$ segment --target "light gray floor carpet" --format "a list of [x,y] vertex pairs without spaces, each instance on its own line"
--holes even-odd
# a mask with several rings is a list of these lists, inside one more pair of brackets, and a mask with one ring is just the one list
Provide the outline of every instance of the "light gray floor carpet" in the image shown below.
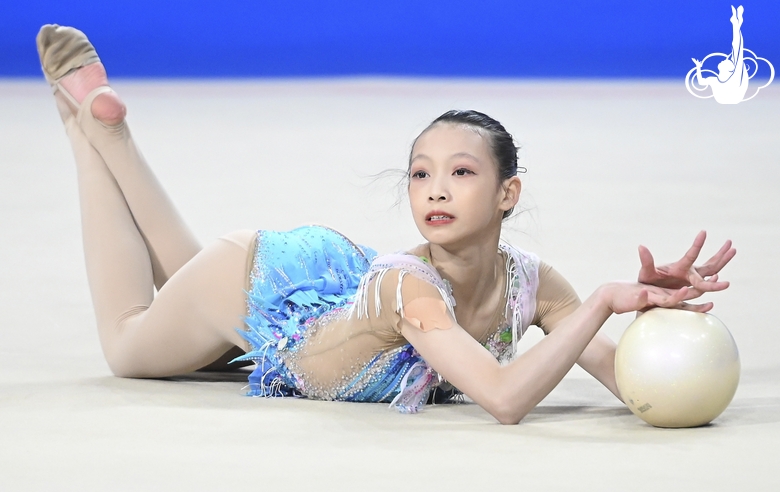
[[[395,414],[382,405],[242,398],[243,374],[193,375],[175,380],[127,380],[112,377],[100,353],[83,267],[74,164],[47,87],[41,80],[0,82],[0,490],[574,490],[689,491],[780,490],[776,466],[780,436],[780,332],[777,317],[780,228],[780,90],[772,86],[753,100],[732,107],[695,99],[686,92],[682,82],[587,82],[437,81],[343,79],[320,81],[167,82],[117,81],[114,85],[129,105],[129,119],[138,142],[192,227],[205,242],[239,228],[287,229],[307,223],[325,223],[384,253],[420,242],[404,201],[396,208],[394,181],[370,177],[387,168],[404,168],[412,138],[432,119],[449,108],[477,108],[501,120],[523,145],[524,214],[506,225],[505,238],[553,263],[585,297],[604,281],[636,277],[638,244],[647,244],[660,260],[678,259],[701,228],[710,231],[705,257],[730,237],[740,252],[722,276],[734,283],[727,292],[712,296],[716,313],[732,331],[741,351],[744,377],[733,403],[710,427],[683,430],[660,430],[644,424],[578,368],[518,426],[501,426],[476,405],[435,406],[413,416]],[[617,340],[631,317],[612,318],[603,329]],[[541,338],[536,329],[523,342],[524,350]]]

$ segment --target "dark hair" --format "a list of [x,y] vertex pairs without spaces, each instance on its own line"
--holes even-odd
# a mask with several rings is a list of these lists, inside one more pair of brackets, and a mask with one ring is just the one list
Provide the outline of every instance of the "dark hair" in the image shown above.
[[[435,126],[444,123],[467,126],[476,129],[486,137],[498,168],[498,182],[500,186],[503,181],[516,175],[518,171],[525,172],[525,168],[518,168],[517,161],[517,152],[520,148],[515,145],[512,135],[496,120],[483,113],[472,110],[450,110],[441,115],[428,125],[413,142],[410,154],[408,171],[411,167],[411,154],[418,139],[429,130]],[[506,219],[511,215],[514,208],[504,211],[502,218]]]

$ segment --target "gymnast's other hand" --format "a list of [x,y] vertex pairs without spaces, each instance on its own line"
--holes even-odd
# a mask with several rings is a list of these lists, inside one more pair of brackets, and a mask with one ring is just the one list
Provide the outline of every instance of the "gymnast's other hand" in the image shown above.
[[723,290],[729,287],[729,281],[718,281],[718,275],[721,270],[736,254],[736,249],[732,247],[732,240],[727,240],[717,253],[702,265],[696,267],[694,264],[706,239],[706,231],[701,231],[696,237],[693,244],[681,259],[673,263],[656,267],[651,253],[645,246],[639,246],[639,253],[641,264],[637,282],[669,289],[678,289],[684,287],[692,287],[703,293]]

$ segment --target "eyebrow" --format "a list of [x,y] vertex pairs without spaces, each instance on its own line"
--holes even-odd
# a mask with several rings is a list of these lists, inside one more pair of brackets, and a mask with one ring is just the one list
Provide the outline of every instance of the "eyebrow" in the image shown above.
[[[481,165],[482,163],[478,158],[467,152],[460,152],[452,155],[448,160],[451,160],[457,158],[466,158],[475,162]],[[418,154],[410,160],[410,164],[415,162],[417,159],[422,158],[426,159],[431,160],[431,158],[424,154]]]
[[479,164],[483,163],[476,157],[466,152],[459,152],[450,157],[452,158],[459,158],[464,157],[468,159],[472,160]]

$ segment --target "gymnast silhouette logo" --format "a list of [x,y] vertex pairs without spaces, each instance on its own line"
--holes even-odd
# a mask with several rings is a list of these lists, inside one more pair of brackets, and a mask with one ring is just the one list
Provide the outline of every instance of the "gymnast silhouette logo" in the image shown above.
[[[722,53],[713,53],[708,55],[702,60],[692,59],[695,65],[686,75],[685,83],[688,91],[697,98],[708,98],[713,97],[719,104],[735,104],[754,98],[761,89],[769,85],[774,77],[774,66],[766,59],[758,56],[752,51],[744,47],[744,42],[741,30],[744,9],[742,5],[736,9],[732,6],[732,15],[730,19],[733,28],[732,51],[729,55]],[[764,62],[768,68],[769,80],[758,88],[749,97],[745,98],[748,89],[749,81],[759,72],[759,62]],[[722,58],[717,66],[718,72],[703,67],[706,61],[712,57],[715,61]],[[710,90],[710,95],[699,95],[706,92],[709,86]],[[705,76],[701,74],[711,74],[712,76]]]

